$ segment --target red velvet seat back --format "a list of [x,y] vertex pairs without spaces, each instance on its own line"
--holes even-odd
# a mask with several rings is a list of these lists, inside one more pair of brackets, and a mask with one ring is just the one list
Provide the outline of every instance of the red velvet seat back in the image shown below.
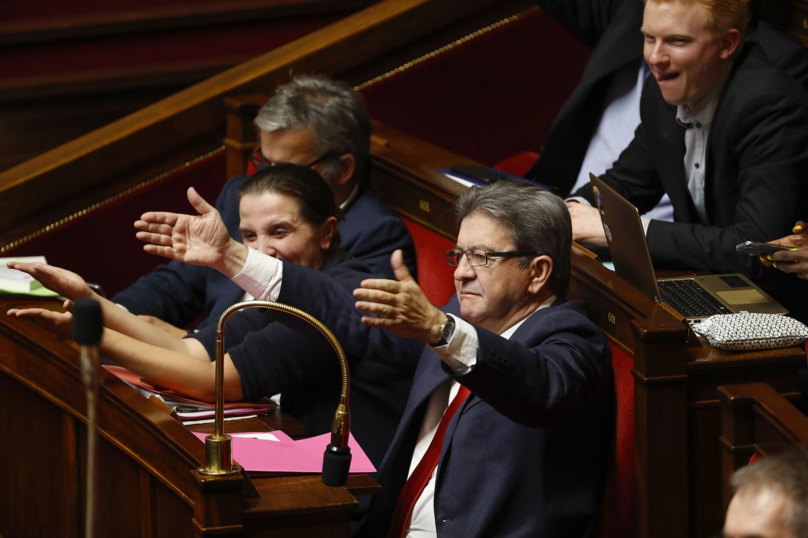
[[598,536],[602,538],[619,538],[636,536],[635,476],[636,467],[634,397],[633,358],[612,344],[610,344],[615,382],[616,404],[615,431],[604,494],[601,519],[601,525]]
[[437,306],[445,305],[455,292],[453,274],[455,269],[448,264],[445,252],[455,246],[451,241],[423,227],[408,219],[402,218],[405,224],[412,235],[417,255],[418,278],[420,286],[429,300]]

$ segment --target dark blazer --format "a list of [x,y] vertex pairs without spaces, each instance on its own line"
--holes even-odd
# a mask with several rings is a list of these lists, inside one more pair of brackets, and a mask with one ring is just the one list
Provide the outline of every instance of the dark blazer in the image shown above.
[[[316,271],[284,262],[284,278],[278,300],[304,309],[323,320],[349,352],[372,356],[376,361],[419,362],[404,415],[377,475],[384,492],[374,498],[359,536],[383,537],[406,475],[429,397],[440,384],[452,377],[472,391],[447,428],[439,463],[435,496],[435,513],[438,535],[464,538],[517,536],[578,537],[594,535],[604,475],[613,405],[613,386],[608,343],[602,332],[586,317],[583,303],[561,300],[529,317],[509,341],[478,327],[479,348],[476,365],[468,375],[455,376],[428,346],[419,341],[400,338],[387,331],[366,328],[361,321],[352,296],[334,288]],[[456,315],[460,309],[456,298],[445,308]]]
[[[549,13],[577,37],[594,49],[578,85],[567,101],[553,124],[541,151],[541,157],[525,176],[545,184],[557,187],[560,195],[565,196],[570,192],[576,181],[591,138],[600,119],[604,106],[604,99],[611,80],[620,69],[633,63],[638,66],[643,57],[643,38],[640,32],[644,5],[642,0],[537,0],[537,4]],[[808,48],[791,36],[775,28],[769,23],[754,16],[744,37],[745,41],[758,43],[773,62],[797,80],[804,89],[808,89]]]
[[[197,328],[215,323],[227,307],[242,299],[244,292],[227,277],[212,269],[171,261],[155,270],[113,297],[114,302],[121,304],[134,314],[154,316],[179,327],[185,327],[202,314],[203,318]],[[370,267],[371,271],[386,278],[395,278],[390,263],[390,256],[395,249],[403,249],[405,262],[413,275],[417,277],[415,250],[412,239],[403,222],[386,202],[370,190],[363,190],[345,211],[345,220],[339,222],[338,230],[341,237],[341,247]],[[238,188],[251,176],[237,176],[228,181],[215,204],[231,236],[240,243]]]
[[[705,178],[705,204],[710,223],[701,225],[684,179],[684,128],[675,122],[676,107],[665,102],[657,84],[646,84],[641,101],[642,122],[629,146],[603,178],[642,212],[654,207],[664,193],[669,194],[674,210],[674,222],[651,221],[646,238],[653,263],[657,267],[724,273],[740,272],[757,281],[788,308],[801,310],[805,307],[791,301],[795,287],[803,287],[788,275],[762,265],[756,258],[737,254],[734,246],[746,240],[768,240],[785,235],[804,212],[808,198],[808,95],[787,75],[773,66],[757,46],[747,44],[735,60],[719,100],[708,139]],[[592,200],[591,189],[582,188],[576,194]]]

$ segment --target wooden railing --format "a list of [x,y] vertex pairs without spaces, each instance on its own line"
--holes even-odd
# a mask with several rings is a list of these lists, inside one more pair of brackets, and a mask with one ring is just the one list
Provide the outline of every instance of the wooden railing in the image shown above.
[[394,55],[407,47],[422,48],[427,41],[430,48],[442,39],[451,40],[455,35],[450,28],[458,28],[460,32],[523,8],[527,2],[496,2],[492,0],[387,0],[287,45],[247,62],[0,174],[0,247],[140,182],[220,146],[225,120],[222,98],[235,92],[270,91],[279,83],[288,80],[290,73],[317,71],[328,75],[363,68],[371,72],[370,64],[389,54]]
[[771,386],[765,383],[755,383],[723,386],[719,388],[722,407],[722,434],[720,439],[723,452],[723,498],[725,511],[733,494],[729,481],[733,472],[749,463],[751,458],[756,455],[763,457],[793,448],[808,450],[808,418],[790,402]]

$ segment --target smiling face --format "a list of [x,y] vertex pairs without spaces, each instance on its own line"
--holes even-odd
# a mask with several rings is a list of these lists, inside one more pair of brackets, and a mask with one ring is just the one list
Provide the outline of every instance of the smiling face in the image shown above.
[[642,31],[645,37],[644,57],[659,85],[665,101],[673,105],[687,105],[693,110],[697,110],[703,99],[718,86],[729,69],[730,59],[740,40],[740,32],[733,28],[720,35],[712,34],[707,25],[706,9],[700,2],[667,1],[648,0],[645,7]]
[[[533,267],[523,268],[518,267],[518,258],[490,258],[487,266],[471,267],[466,257],[462,256],[454,273],[456,290],[463,318],[474,324],[493,332],[500,334],[530,313],[542,303],[536,290],[529,294],[529,289],[534,280]],[[506,252],[515,250],[506,228],[501,222],[482,213],[474,213],[462,220],[458,236],[457,248],[464,250],[471,249],[481,249],[490,252]]]
[[322,263],[323,253],[330,245],[336,226],[324,225],[321,230],[316,230],[301,216],[299,202],[293,198],[271,192],[264,192],[260,194],[246,194],[241,197],[239,209],[240,219],[240,229],[244,244],[273,257],[315,269],[319,269]]

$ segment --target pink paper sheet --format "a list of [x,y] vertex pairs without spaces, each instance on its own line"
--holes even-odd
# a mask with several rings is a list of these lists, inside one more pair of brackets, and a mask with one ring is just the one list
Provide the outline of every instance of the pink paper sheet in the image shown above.
[[[233,434],[232,449],[234,459],[248,471],[296,473],[322,473],[323,453],[330,441],[330,433],[311,438],[295,441],[279,430],[271,432],[279,441],[238,437],[249,433]],[[372,473],[377,471],[351,433],[349,441],[352,457],[349,473]],[[203,442],[209,434],[193,432]]]

